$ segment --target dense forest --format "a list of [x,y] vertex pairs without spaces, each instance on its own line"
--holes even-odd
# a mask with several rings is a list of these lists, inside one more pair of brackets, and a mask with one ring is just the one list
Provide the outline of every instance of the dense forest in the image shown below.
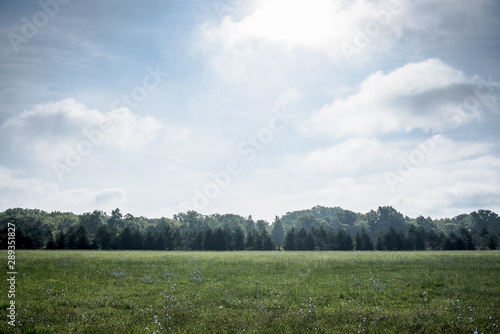
[[450,218],[433,220],[429,217],[408,218],[389,205],[364,214],[333,207],[316,206],[311,209],[291,212],[277,218],[270,224],[263,220],[254,221],[251,216],[247,217],[231,214],[202,215],[194,211],[174,215],[173,219],[136,217],[130,214],[123,215],[117,208],[110,215],[98,210],[81,214],[62,212],[46,212],[41,210],[13,208],[0,213],[0,248],[7,249],[8,222],[16,226],[16,249],[89,249],[112,250],[427,250],[451,250],[498,249],[500,236],[500,217],[490,210],[480,210]]

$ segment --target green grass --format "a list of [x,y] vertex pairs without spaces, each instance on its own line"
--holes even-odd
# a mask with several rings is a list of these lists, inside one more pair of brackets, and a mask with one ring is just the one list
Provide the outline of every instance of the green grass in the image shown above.
[[[209,252],[121,252],[75,251],[20,251],[15,254],[18,273],[16,284],[17,327],[9,326],[4,315],[0,323],[0,333],[165,333],[303,333],[307,332],[330,333],[467,333],[500,333],[500,252]],[[5,315],[8,301],[5,260],[1,286],[0,307]]]

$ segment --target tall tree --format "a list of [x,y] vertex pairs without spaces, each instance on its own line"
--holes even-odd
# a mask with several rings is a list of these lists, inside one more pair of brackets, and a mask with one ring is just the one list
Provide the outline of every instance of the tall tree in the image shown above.
[[103,250],[107,250],[111,249],[111,242],[113,237],[107,225],[103,224],[97,229],[95,236],[95,240],[99,248]]
[[126,250],[134,249],[133,248],[133,243],[132,232],[131,228],[127,226],[123,229],[119,235],[118,240],[118,245],[119,249]]
[[271,238],[274,243],[278,248],[282,247],[284,239],[285,234],[284,232],[283,225],[280,219],[279,219],[277,215],[274,222],[272,226],[271,234]]
[[175,248],[174,246],[172,229],[171,225],[167,223],[162,226],[164,226],[163,230],[159,234],[163,240],[163,242],[162,249],[171,250]]
[[211,228],[207,228],[204,232],[203,243],[203,249],[206,250],[215,250],[215,244],[214,239],[213,232]]
[[49,239],[48,243],[47,241],[46,249],[52,249],[50,250],[56,249],[56,245],[55,240],[53,234]]
[[327,250],[328,248],[327,237],[327,233],[323,227],[322,225],[319,230],[317,230],[315,241],[315,244],[318,250]]
[[132,229],[131,230],[132,243],[131,248],[134,250],[139,250],[143,249],[144,245],[144,238],[140,230],[136,228],[134,228]]
[[370,237],[365,231],[363,228],[362,230],[357,232],[355,238],[356,250],[373,250],[374,246],[372,241]]
[[255,222],[256,230],[260,233],[261,233],[268,230],[269,226],[267,222],[263,220],[257,220],[256,224]]
[[377,231],[387,231],[388,227],[392,227],[396,230],[397,229],[405,230],[405,220],[404,216],[392,207],[390,206],[386,206],[384,207],[379,207],[377,211],[377,216],[376,225],[373,226],[378,227]]
[[383,239],[385,248],[388,250],[403,250],[405,241],[404,240],[404,235],[403,235],[401,230],[397,231],[391,225],[384,235]]
[[296,250],[296,246],[295,241],[296,237],[295,234],[295,228],[293,227],[286,233],[283,245],[283,248],[286,250]]
[[483,226],[488,229],[497,228],[500,226],[500,218],[496,213],[489,210],[478,210],[470,214],[474,225],[470,228],[474,228],[480,231]]
[[270,235],[269,234],[266,230],[263,230],[261,233],[262,247],[263,250],[272,250],[275,248]]
[[228,248],[228,237],[225,230],[220,227],[215,231],[214,238],[214,249],[220,251],[227,250]]
[[67,242],[67,238],[65,232],[62,230],[56,234],[55,245],[56,249],[66,249],[68,245]]
[[496,236],[492,234],[492,235],[489,236],[487,246],[490,250],[494,250],[498,248],[498,240]]
[[337,239],[338,249],[341,250],[352,250],[353,248],[353,243],[350,234],[343,229],[340,229],[337,233]]
[[234,249],[237,250],[244,250],[245,248],[245,236],[243,231],[241,227],[237,226],[233,233],[233,237]]
[[[307,231],[311,229],[312,227],[316,225],[316,221],[315,217],[311,214],[307,214],[309,215],[304,215],[299,217],[297,221],[297,228],[303,228]],[[299,232],[300,234],[300,229]]]
[[111,212],[111,216],[108,221],[108,226],[110,231],[113,235],[117,233],[119,229],[123,227],[122,215],[119,208],[116,209]]
[[427,247],[433,250],[436,250],[440,248],[441,242],[440,237],[436,233],[434,229],[429,230],[431,231],[426,232],[425,236],[425,240]]
[[86,228],[89,235],[94,235],[99,227],[103,224],[105,220],[105,216],[104,212],[97,210],[95,210],[91,213],[85,213],[80,216],[80,223],[84,225]]
[[464,241],[466,251],[467,250],[474,250],[475,248],[475,244],[471,234],[469,230],[464,227],[463,226],[460,230],[461,239]]
[[74,247],[76,249],[90,249],[90,243],[86,227],[82,224],[79,224],[77,229],[76,229],[74,238],[75,242]]
[[306,245],[307,233],[304,227],[301,227],[299,231],[296,236],[295,241],[295,248],[300,251],[302,250],[306,250]]
[[190,248],[193,250],[202,250],[203,248],[203,244],[204,232],[202,231],[193,231],[193,234],[192,239],[190,244]]

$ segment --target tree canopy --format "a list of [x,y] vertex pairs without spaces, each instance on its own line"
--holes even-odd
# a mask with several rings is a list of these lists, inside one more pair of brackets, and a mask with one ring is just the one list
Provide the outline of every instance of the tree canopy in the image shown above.
[[273,223],[233,214],[221,214],[203,215],[195,211],[177,213],[172,219],[163,217],[159,218],[136,217],[129,213],[123,215],[117,207],[110,215],[98,210],[81,214],[66,212],[46,212],[42,210],[13,208],[0,213],[0,248],[6,248],[7,224],[16,225],[16,249],[94,249],[111,250],[115,249],[188,250],[263,250],[281,249],[288,250],[410,250],[440,249],[449,250],[497,249],[500,238],[500,217],[492,211],[480,210],[450,218],[434,219],[421,216],[413,218],[404,215],[391,206],[380,207],[363,214],[336,207],[316,206],[308,210],[289,212],[280,217],[276,216]]

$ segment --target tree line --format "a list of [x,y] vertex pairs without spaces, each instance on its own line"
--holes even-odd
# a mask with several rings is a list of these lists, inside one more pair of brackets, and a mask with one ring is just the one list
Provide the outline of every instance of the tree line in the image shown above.
[[499,245],[500,229],[500,218],[492,211],[482,210],[450,219],[434,220],[420,216],[414,219],[404,216],[392,207],[382,207],[363,215],[339,208],[327,208],[318,206],[308,210],[293,212],[276,218],[271,225],[265,221],[229,214],[202,215],[194,211],[174,215],[173,219],[166,218],[152,219],[134,216],[130,214],[122,215],[119,209],[113,210],[110,215],[98,210],[80,215],[29,209],[8,209],[0,214],[0,248],[6,248],[7,222],[16,225],[16,249],[88,249],[111,250],[208,250],[212,251],[233,250],[352,250],[452,250],[497,249]]

